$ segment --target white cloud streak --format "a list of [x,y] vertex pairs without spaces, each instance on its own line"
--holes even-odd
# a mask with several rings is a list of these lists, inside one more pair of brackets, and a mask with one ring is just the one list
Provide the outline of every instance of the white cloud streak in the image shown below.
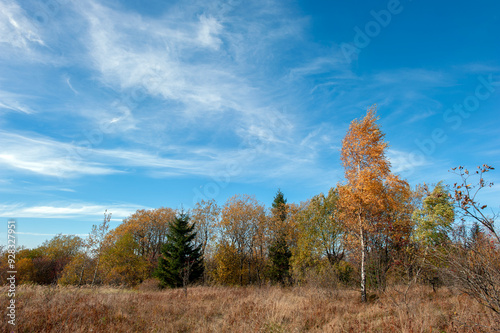
[[10,133],[0,131],[0,145],[3,149],[0,153],[0,164],[12,169],[49,176],[66,178],[84,174],[95,175],[109,174],[119,172],[103,165],[102,163],[85,161],[78,157],[77,152],[85,151],[85,149],[70,144],[62,143],[42,137],[31,137]]
[[[187,5],[165,13],[159,18],[150,18],[146,20],[141,16],[108,8],[94,1],[88,1],[81,5],[81,11],[88,22],[89,27],[86,42],[88,46],[89,66],[94,69],[103,83],[124,94],[130,94],[143,89],[149,97],[168,102],[168,107],[156,111],[126,110],[131,114],[127,119],[132,120],[136,130],[153,129],[164,132],[169,123],[188,129],[194,126],[212,130],[223,129],[245,136],[255,133],[255,124],[266,120],[269,109],[281,109],[273,98],[270,83],[269,72],[254,63],[268,61],[269,53],[286,52],[275,45],[293,41],[298,38],[303,22],[279,16],[273,2],[264,1],[246,10],[246,24],[241,23],[241,16],[231,14],[231,8],[220,9],[223,3]],[[124,118],[117,116],[115,111],[108,111],[112,116],[104,116],[115,122]],[[164,127],[154,127],[150,119],[161,119]],[[97,118],[92,113],[88,113],[89,117]]]
[[30,50],[34,45],[45,46],[44,42],[41,38],[36,27],[26,16],[22,8],[15,1],[2,0],[0,3],[0,44],[6,44],[12,47],[26,51]]
[[[310,143],[311,138],[319,136],[319,140],[328,140],[326,133],[317,131],[304,140],[297,144],[282,141],[272,138],[273,134],[262,129],[254,129],[263,132],[254,134],[258,139],[236,149],[224,150],[216,149],[191,147],[188,152],[184,146],[171,146],[165,154],[169,157],[138,150],[89,148],[72,143],[64,143],[45,137],[0,132],[0,145],[4,147],[0,155],[0,164],[14,170],[61,178],[70,178],[88,175],[104,175],[118,173],[143,171],[157,177],[171,176],[226,176],[228,168],[241,170],[236,173],[230,173],[233,177],[253,179],[261,179],[276,176],[289,177],[293,174],[299,175],[306,168],[314,167],[314,160],[318,143]],[[301,153],[300,158],[289,151],[298,149]],[[288,169],[287,173],[279,172],[284,168]],[[265,167],[266,164],[274,166]]]
[[0,217],[11,218],[77,218],[102,217],[105,211],[112,214],[113,218],[118,218],[122,219],[127,217],[133,213],[138,209],[144,209],[145,207],[137,205],[118,204],[104,205],[99,205],[88,203],[54,203],[49,205],[27,206],[23,204],[14,204],[0,205]]
[[387,156],[391,164],[392,172],[404,174],[407,173],[413,173],[417,168],[422,166],[429,165],[430,162],[424,157],[420,151],[408,152],[392,149],[388,149]]
[[29,115],[35,113],[31,108],[23,104],[20,100],[26,99],[28,97],[0,90],[0,110],[2,109],[21,113]]
[[89,23],[89,52],[94,65],[104,82],[122,90],[138,88],[145,88],[150,95],[184,103],[186,113],[233,108],[237,106],[237,94],[250,89],[245,82],[228,71],[223,62],[211,60],[194,62],[191,57],[193,53],[199,53],[208,59],[213,58],[212,52],[217,51],[222,42],[218,35],[222,33],[223,27],[215,18],[203,15],[199,17],[198,21],[181,23],[164,18],[146,22],[139,16],[118,12],[91,1],[90,9],[84,11]]

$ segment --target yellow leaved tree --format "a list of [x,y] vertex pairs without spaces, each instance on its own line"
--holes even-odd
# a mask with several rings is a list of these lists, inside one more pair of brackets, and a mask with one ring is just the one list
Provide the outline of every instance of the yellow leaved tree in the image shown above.
[[241,285],[248,283],[262,283],[265,264],[265,253],[267,248],[268,234],[267,221],[264,206],[259,203],[254,197],[246,195],[235,195],[226,202],[222,209],[222,217],[220,223],[222,242],[219,244],[228,244],[230,248],[235,248],[239,263],[239,277]]
[[406,183],[390,173],[390,164],[385,154],[388,145],[384,140],[385,135],[377,124],[376,107],[372,106],[364,118],[353,120],[342,142],[341,158],[345,171],[346,184],[338,185],[339,205],[344,226],[350,237],[360,252],[361,300],[366,303],[366,280],[367,252],[368,242],[376,235],[390,229],[386,224],[392,220],[387,218],[387,212],[395,208],[389,206],[395,202],[387,199],[399,189],[406,191],[408,187]]
[[147,210],[138,210],[127,218],[115,229],[110,232],[110,237],[120,238],[127,234],[131,234],[134,242],[136,243],[136,253],[140,256],[147,262],[147,269],[148,275],[151,275],[157,265],[163,244],[166,242],[169,225],[175,220],[176,211],[167,207],[162,207],[157,209]]

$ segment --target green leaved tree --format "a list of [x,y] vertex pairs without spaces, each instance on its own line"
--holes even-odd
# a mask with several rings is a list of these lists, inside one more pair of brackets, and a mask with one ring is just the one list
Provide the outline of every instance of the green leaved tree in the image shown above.
[[417,265],[421,270],[421,275],[423,279],[428,281],[433,285],[433,289],[443,281],[440,277],[442,269],[444,264],[442,260],[446,246],[450,245],[450,235],[452,231],[452,227],[455,217],[453,204],[448,192],[440,181],[431,192],[425,185],[422,189],[425,195],[420,208],[415,210],[412,217],[415,224],[415,228],[412,239],[415,245]]
[[194,225],[189,223],[189,216],[182,211],[175,219],[168,229],[167,240],[162,249],[162,254],[159,260],[158,266],[156,274],[160,280],[163,287],[167,286],[172,288],[183,287],[186,289],[188,284],[195,281],[201,277],[204,269],[201,249],[201,245],[197,246],[194,245],[196,234]]
[[[339,216],[338,207],[338,192],[336,188],[331,188],[326,196],[322,193],[313,197],[303,208],[299,215],[297,227],[299,234],[297,245],[293,250],[292,265],[295,279],[302,280],[312,273],[317,274],[321,271],[326,272],[330,272],[332,267],[339,265],[345,254],[345,233]],[[326,273],[328,277],[331,274]]]
[[423,201],[422,208],[416,210],[413,214],[413,218],[416,223],[416,227],[414,237],[417,242],[425,249],[433,248],[443,244],[449,239],[448,236],[451,231],[454,218],[454,211],[453,204],[448,192],[440,181],[435,187],[432,192],[426,189],[427,195]]

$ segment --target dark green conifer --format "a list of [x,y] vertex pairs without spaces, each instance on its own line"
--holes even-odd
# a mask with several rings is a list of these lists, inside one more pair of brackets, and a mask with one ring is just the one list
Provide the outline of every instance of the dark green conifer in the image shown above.
[[279,224],[282,227],[275,230],[276,234],[275,233],[273,241],[269,249],[269,255],[270,263],[268,270],[269,278],[274,282],[278,282],[281,284],[286,284],[290,279],[290,262],[291,252],[289,249],[286,237],[286,229],[283,229],[285,221],[287,217],[287,207],[286,205],[287,201],[284,197],[284,194],[279,189],[272,204],[272,212],[276,220],[280,221]]
[[269,256],[271,263],[269,270],[269,277],[273,282],[277,282],[283,285],[290,282],[290,259],[292,255],[291,251],[290,251],[284,234],[280,233],[269,248]]
[[194,230],[194,225],[189,225],[189,216],[182,211],[171,225],[168,232],[167,240],[162,249],[162,254],[159,259],[156,275],[160,280],[163,287],[167,286],[173,288],[186,286],[188,284],[197,280],[202,276],[204,267],[203,264],[203,259],[201,251],[201,245],[194,248],[194,241],[196,234]]

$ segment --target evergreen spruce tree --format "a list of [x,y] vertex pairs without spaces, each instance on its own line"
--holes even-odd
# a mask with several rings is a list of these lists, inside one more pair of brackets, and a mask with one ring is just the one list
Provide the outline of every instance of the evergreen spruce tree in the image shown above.
[[166,242],[163,246],[162,250],[162,254],[159,259],[156,275],[160,280],[162,287],[167,286],[173,288],[182,287],[186,287],[188,283],[195,281],[202,276],[204,268],[203,263],[203,259],[201,251],[201,245],[195,248],[193,244],[196,234],[194,230],[194,225],[189,225],[189,216],[182,211],[172,224],[169,229]]
[[284,229],[284,223],[287,217],[286,204],[287,201],[280,189],[276,195],[272,204],[272,211],[275,218],[280,221],[281,228],[274,231],[276,232],[272,243],[269,249],[269,253],[270,265],[268,269],[269,278],[274,282],[278,282],[284,285],[290,278],[290,262],[291,252],[289,249],[286,237],[286,229]]
[[287,216],[286,209],[286,205],[287,201],[284,197],[284,195],[280,189],[279,188],[276,194],[272,204],[273,212],[274,215],[278,217],[281,221],[285,221]]
[[290,276],[290,259],[292,255],[291,251],[290,251],[284,234],[280,233],[269,248],[269,256],[271,263],[269,270],[269,276],[273,282],[278,282],[283,285],[290,281]]

